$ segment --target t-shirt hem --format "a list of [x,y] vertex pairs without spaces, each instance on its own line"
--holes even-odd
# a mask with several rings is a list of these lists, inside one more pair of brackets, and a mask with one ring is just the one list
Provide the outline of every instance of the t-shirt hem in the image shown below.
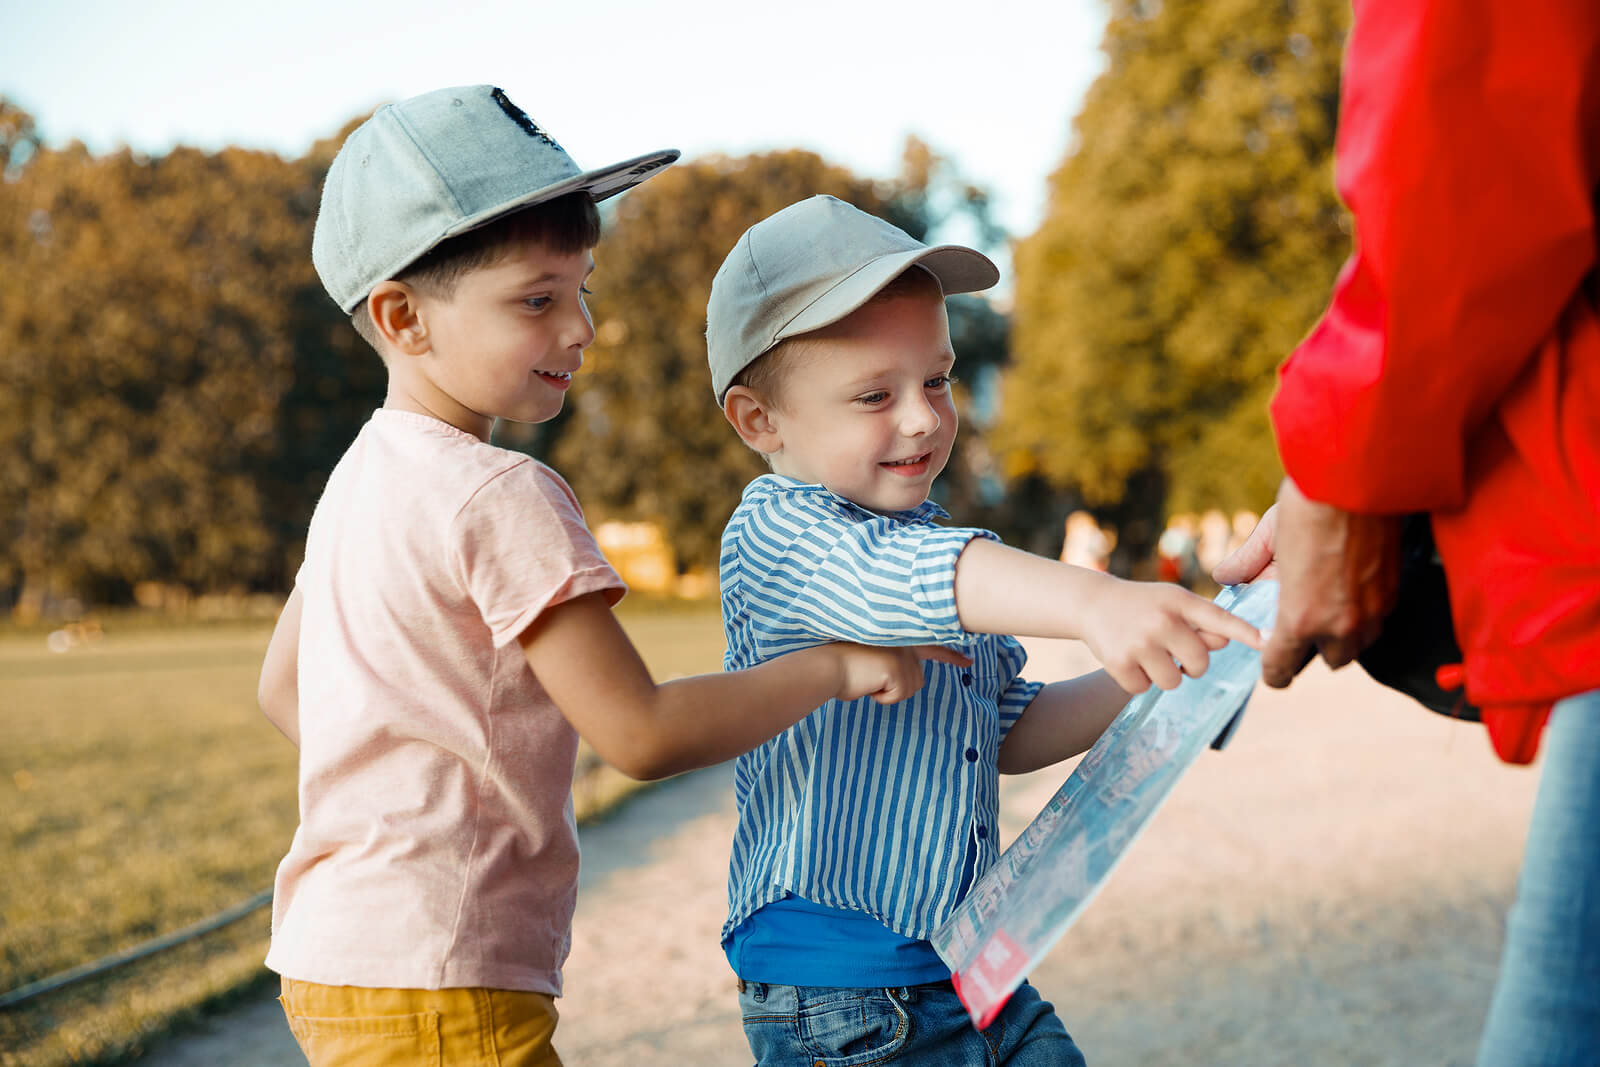
[[519,967],[473,967],[447,965],[442,969],[396,968],[393,958],[329,958],[320,953],[315,963],[295,959],[287,953],[269,951],[264,966],[283,977],[325,985],[388,989],[485,988],[560,996],[562,991],[561,972],[540,971]]

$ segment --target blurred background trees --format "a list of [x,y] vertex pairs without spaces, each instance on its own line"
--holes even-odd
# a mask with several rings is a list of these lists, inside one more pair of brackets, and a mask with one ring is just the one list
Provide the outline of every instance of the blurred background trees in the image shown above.
[[[58,151],[36,148],[10,169],[0,194],[0,381],[0,541],[0,585],[24,614],[53,598],[75,596],[99,602],[125,602],[139,581],[170,583],[196,592],[284,585],[321,479],[372,406],[381,399],[381,373],[360,368],[347,324],[322,293],[307,254],[322,172],[312,161],[290,162],[271,154],[230,149],[212,155],[183,147],[155,159],[123,151],[97,158],[75,144]],[[32,120],[0,105],[0,137],[32,129]]]
[[[1279,475],[1265,410],[1276,366],[1316,319],[1350,238],[1330,181],[1339,58],[1347,15],[1343,0],[1114,0],[1103,46],[1109,62],[1075,123],[1075,144],[1050,179],[1046,218],[1014,247],[1014,294],[951,299],[964,423],[961,448],[935,493],[962,522],[982,523],[1039,552],[1057,552],[1066,511],[1084,504],[1121,529],[1123,550],[1145,554],[1171,511],[1266,506]],[[310,512],[330,468],[383,394],[382,366],[320,289],[308,256],[321,177],[354,120],[296,160],[250,151],[90,154],[79,145],[48,148],[35,118],[0,97],[0,606],[27,613],[57,596],[122,603],[142,581],[194,591],[285,590],[292,581]],[[596,253],[595,343],[564,416],[541,427],[501,426],[496,440],[550,460],[573,484],[594,523],[610,519],[658,523],[683,567],[714,567],[721,527],[746,482],[766,469],[721,421],[705,372],[704,309],[714,271],[742,230],[802,197],[831,192],[923,238],[1001,247],[987,199],[929,145],[909,138],[897,176],[864,178],[800,149],[685,161],[605,208],[606,235]]]
[[1077,145],[1050,180],[1046,219],[1017,249],[1013,364],[1004,392],[1004,416],[994,434],[1008,476],[1068,488],[1123,529],[1124,541],[1154,539],[1164,512],[1266,507],[1281,475],[1266,413],[1276,367],[1315,321],[1348,248],[1347,221],[1332,189],[1331,157],[1337,108],[1338,68],[1348,12],[1345,0],[1116,0],[1103,46],[1109,66],[1092,88],[1075,125]]

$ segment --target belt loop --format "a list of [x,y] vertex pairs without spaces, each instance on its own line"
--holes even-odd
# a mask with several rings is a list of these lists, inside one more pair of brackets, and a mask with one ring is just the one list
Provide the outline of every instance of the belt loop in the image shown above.
[[767,997],[768,987],[765,983],[757,982],[750,984],[753,991],[753,996],[757,1003],[764,1003]]

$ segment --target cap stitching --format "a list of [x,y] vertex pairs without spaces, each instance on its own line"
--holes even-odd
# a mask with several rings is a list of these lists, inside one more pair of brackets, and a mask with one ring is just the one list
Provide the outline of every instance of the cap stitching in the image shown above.
[[466,213],[459,196],[453,185],[445,176],[438,160],[419,139],[414,127],[402,113],[395,111],[395,118],[401,129],[417,150],[428,163],[442,186],[451,197],[458,217],[464,217]]
[[[902,251],[878,256],[858,265],[854,270],[840,278],[821,292],[787,319],[779,329],[779,332],[791,324],[817,303],[844,285],[868,267],[879,263],[886,259],[918,251],[917,249],[907,249]],[[913,265],[918,261],[912,260],[906,267]],[[868,295],[863,301],[870,298],[876,293]],[[885,287],[892,278],[885,280]]]

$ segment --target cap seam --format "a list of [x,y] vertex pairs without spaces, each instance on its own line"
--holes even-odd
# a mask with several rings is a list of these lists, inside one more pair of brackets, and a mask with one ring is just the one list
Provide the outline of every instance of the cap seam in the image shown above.
[[854,270],[840,278],[821,292],[787,319],[776,332],[780,333],[817,303],[847,283],[861,272],[885,259],[917,252],[917,249],[907,249],[903,251],[881,255],[858,265]]
[[446,178],[439,162],[435,157],[419,140],[411,123],[397,109],[395,118],[402,131],[418,152],[428,163],[441,185],[451,197],[457,219],[464,217],[466,213],[459,196],[451,181]]

